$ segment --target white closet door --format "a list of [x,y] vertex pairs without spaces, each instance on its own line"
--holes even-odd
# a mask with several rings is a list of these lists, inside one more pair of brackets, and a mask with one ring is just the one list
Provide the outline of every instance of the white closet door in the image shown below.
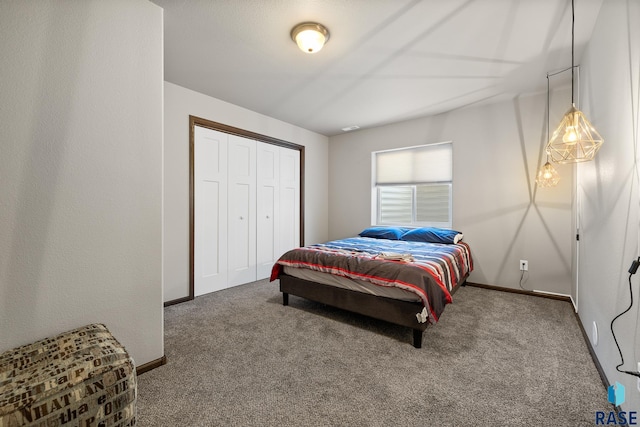
[[279,255],[279,224],[277,220],[279,216],[279,168],[280,148],[274,145],[258,142],[257,147],[257,242],[257,280],[269,277],[273,266]]
[[194,130],[194,282],[194,295],[197,296],[227,287],[227,157],[228,135],[224,133],[196,126]]
[[228,282],[230,286],[256,281],[256,162],[256,141],[232,135],[229,135],[228,164]]
[[300,152],[295,150],[280,148],[280,193],[279,216],[280,231],[279,234],[280,239],[278,257],[285,252],[294,248],[299,247],[300,239]]

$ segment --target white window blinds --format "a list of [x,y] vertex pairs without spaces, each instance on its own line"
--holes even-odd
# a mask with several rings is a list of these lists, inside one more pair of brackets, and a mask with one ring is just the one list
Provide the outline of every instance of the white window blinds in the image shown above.
[[441,143],[397,150],[376,152],[376,172],[375,185],[396,184],[448,182],[452,182],[452,143]]
[[441,143],[397,150],[377,152],[373,155],[374,169],[373,185],[377,199],[374,216],[377,224],[385,225],[392,224],[400,225],[452,227],[452,143]]
[[413,221],[413,217],[412,213],[413,209],[414,192],[412,187],[404,186],[386,186],[379,188],[378,196],[379,198],[379,223],[386,224],[409,224]]

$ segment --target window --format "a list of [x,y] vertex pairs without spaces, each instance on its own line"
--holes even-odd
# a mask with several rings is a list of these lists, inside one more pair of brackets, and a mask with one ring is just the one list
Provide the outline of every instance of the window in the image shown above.
[[403,225],[452,227],[452,143],[448,142],[373,153],[373,189],[372,220],[376,225]]

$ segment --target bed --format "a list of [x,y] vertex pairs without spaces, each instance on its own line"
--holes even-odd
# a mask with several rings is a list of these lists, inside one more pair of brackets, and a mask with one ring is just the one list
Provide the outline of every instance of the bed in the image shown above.
[[456,231],[430,228],[409,229],[397,227],[371,227],[361,232],[358,236],[294,249],[281,256],[272,268],[271,281],[279,279],[284,305],[289,305],[289,294],[411,328],[413,332],[413,346],[421,348],[423,332],[429,324],[436,323],[447,305],[452,302],[452,295],[466,280],[474,265],[468,244],[462,241],[462,234]]

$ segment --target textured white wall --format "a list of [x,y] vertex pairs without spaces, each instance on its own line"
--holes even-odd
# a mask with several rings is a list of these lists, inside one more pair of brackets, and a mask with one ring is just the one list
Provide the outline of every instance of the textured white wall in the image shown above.
[[[626,403],[622,406],[627,410],[637,410],[640,406],[640,394],[637,390],[635,377],[617,372],[615,368],[621,361],[610,330],[610,321],[629,306],[630,300],[627,270],[639,254],[640,224],[640,210],[638,152],[640,117],[640,5],[637,1],[605,0],[602,7],[590,42],[582,62],[583,66],[581,91],[584,99],[582,108],[588,118],[606,140],[595,161],[580,165],[578,187],[582,202],[582,227],[579,270],[578,313],[590,338],[595,321],[599,331],[599,342],[592,344],[609,382],[621,382],[626,388]],[[623,352],[625,364],[621,369],[636,371],[640,356],[640,341],[638,299],[638,282],[640,274],[632,278],[635,306],[615,323],[616,335]]]
[[161,212],[163,37],[162,9],[149,2],[140,0],[96,1],[36,1],[0,1],[0,126],[0,351],[93,322],[104,322],[139,364],[163,357],[163,328],[161,266]]
[[324,136],[170,83],[165,82],[165,146],[164,169],[164,300],[168,301],[188,296],[189,282],[189,115],[195,116],[305,146],[305,244],[316,243],[327,239],[328,231],[328,176],[328,138]]
[[[354,235],[371,223],[371,151],[453,140],[454,170],[453,228],[463,232],[473,251],[475,269],[469,281],[509,288],[519,288],[519,259],[529,260],[529,272],[523,288],[566,294],[571,292],[571,247],[572,241],[571,214],[573,166],[557,166],[563,178],[556,188],[536,189],[535,178],[539,165],[544,163],[544,146],[546,142],[546,93],[522,96],[511,101],[459,110],[448,113],[330,137],[330,205],[329,222],[330,238],[341,238]],[[559,121],[566,108],[567,91],[561,90],[552,95],[552,116]]]

